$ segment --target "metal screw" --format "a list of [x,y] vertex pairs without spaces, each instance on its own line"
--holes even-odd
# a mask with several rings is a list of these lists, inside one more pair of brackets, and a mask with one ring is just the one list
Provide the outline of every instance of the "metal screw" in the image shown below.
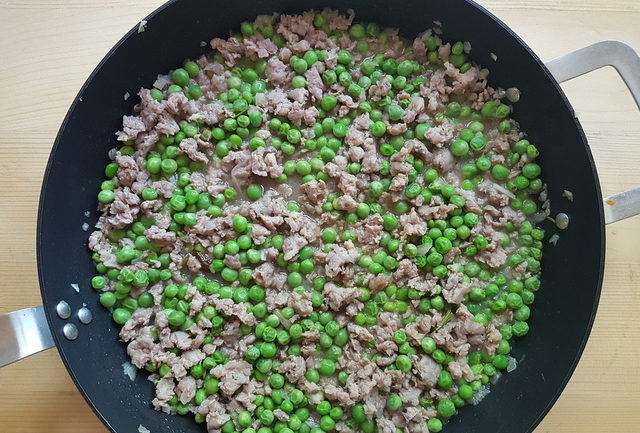
[[75,324],[72,323],[68,323],[64,325],[63,330],[63,334],[67,339],[71,341],[75,340],[78,336],[78,330]]
[[92,315],[91,311],[87,308],[83,307],[78,311],[77,315],[80,322],[84,324],[89,324],[92,320]]
[[68,319],[71,315],[71,309],[69,305],[66,301],[62,300],[56,306],[56,311],[58,316],[62,319]]

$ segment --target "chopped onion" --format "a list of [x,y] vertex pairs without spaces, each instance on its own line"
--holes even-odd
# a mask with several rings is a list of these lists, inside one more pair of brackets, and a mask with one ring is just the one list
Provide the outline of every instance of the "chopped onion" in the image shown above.
[[556,245],[558,240],[559,240],[559,236],[556,232],[556,234],[554,234],[550,237],[548,242],[551,244]]
[[91,213],[91,212],[87,210],[87,211],[84,212],[84,216],[87,217],[89,217]]
[[542,212],[539,212],[535,214],[534,215],[532,218],[533,221],[537,223],[544,221],[546,219],[546,215]]
[[490,56],[493,59],[491,60],[497,61],[498,58],[496,54],[492,52],[491,51]]
[[177,174],[172,174],[168,179],[168,181],[174,185],[177,185],[178,181],[178,177]]
[[235,190],[239,192],[243,191],[242,185],[241,185],[240,181],[236,177],[232,176],[231,185]]
[[150,430],[145,427],[144,426],[140,424],[138,428],[138,432],[141,433],[150,433]]
[[77,293],[79,293],[79,285],[76,283],[71,283],[70,285],[74,290]]
[[266,141],[271,137],[271,133],[267,130],[266,129],[262,129],[255,132],[255,136],[261,138]]
[[571,202],[573,202],[573,198],[574,199],[572,191],[566,190],[564,190],[562,194],[562,196],[566,198]]
[[168,75],[163,75],[159,74],[153,84],[153,87],[160,90],[163,90],[170,84],[171,80]]
[[493,384],[497,383],[498,381],[502,375],[503,374],[499,371],[498,371],[490,378],[490,382]]
[[434,20],[433,23],[434,24],[438,27],[442,27],[442,23],[440,21],[436,20]]
[[512,199],[515,199],[516,197],[512,192],[498,184],[494,183],[492,183],[492,187],[496,190],[503,194]]
[[147,378],[147,380],[155,384],[160,380],[160,376],[156,373],[151,373]]
[[84,231],[87,231],[89,227],[89,224],[85,222],[84,222],[81,227],[82,227],[83,232]]
[[548,197],[547,196],[547,186],[548,185],[544,184],[542,189],[539,195],[539,200],[544,201],[546,201]]
[[128,92],[126,92],[123,97],[125,101],[129,99],[130,95],[130,93]]
[[137,375],[137,368],[129,362],[127,361],[122,364],[123,371],[124,375],[128,376],[131,381],[135,380],[135,379]]
[[485,385],[480,388],[473,396],[470,400],[470,403],[475,406],[476,405],[480,403],[490,392],[490,390],[489,386]]
[[543,221],[550,215],[551,211],[549,206],[545,207],[547,208],[543,208],[543,211],[535,213],[533,217],[534,218],[532,218],[534,222],[541,222]]
[[425,244],[420,244],[417,248],[418,255],[421,256],[425,256],[431,247],[433,245]]
[[514,357],[508,356],[507,357],[508,361],[508,365],[506,371],[509,373],[515,370],[517,367],[518,362],[517,361]]
[[147,23],[149,23],[145,20],[141,20],[138,27],[137,32],[140,33],[144,32],[146,29]]
[[206,47],[208,45],[207,42],[203,41],[200,42],[200,47]]
[[259,107],[263,107],[267,105],[268,101],[267,98],[264,93],[257,93],[255,96],[255,105]]
[[283,316],[282,315],[280,311],[281,310],[275,310],[275,313],[274,313],[280,320],[280,321],[284,328],[288,330],[291,326],[291,322]]
[[117,153],[117,149],[115,148],[113,148],[108,151],[108,157],[112,160],[114,160]]
[[430,28],[425,31],[421,33],[417,36],[418,38],[424,40],[432,35],[433,31],[431,28]]
[[471,43],[468,41],[464,41],[463,44],[463,51],[467,54],[469,54],[471,50]]

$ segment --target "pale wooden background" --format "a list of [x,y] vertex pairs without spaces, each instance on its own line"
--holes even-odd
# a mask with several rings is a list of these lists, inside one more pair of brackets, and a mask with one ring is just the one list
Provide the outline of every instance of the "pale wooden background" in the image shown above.
[[[54,136],[72,99],[92,69],[121,36],[160,4],[160,0],[0,0],[0,228],[0,313],[40,304],[35,258],[35,230],[38,196],[43,172]],[[640,431],[640,292],[640,217],[607,227],[608,245],[604,288],[596,322],[585,353],[571,381],[558,402],[536,432],[582,433],[601,432],[634,433]],[[495,0],[480,2],[514,29],[545,60],[602,39],[621,39],[640,50],[640,3],[636,0]],[[0,431],[13,433],[106,432],[69,379],[56,351],[51,350],[0,370]],[[612,70],[603,70],[564,85],[588,135],[595,155],[605,195],[640,185],[640,116],[625,87]]]

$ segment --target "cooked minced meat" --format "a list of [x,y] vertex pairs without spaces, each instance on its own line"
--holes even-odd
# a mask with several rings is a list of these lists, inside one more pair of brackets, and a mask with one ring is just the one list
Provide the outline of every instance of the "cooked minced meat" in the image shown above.
[[529,306],[538,287],[543,234],[527,218],[537,212],[536,195],[542,188],[536,150],[508,117],[512,110],[487,83],[488,71],[470,62],[467,43],[446,43],[429,30],[408,44],[393,30],[353,23],[354,17],[327,10],[317,14],[260,16],[252,23],[243,23],[238,36],[210,41],[214,51],[157,79],[153,88],[139,91],[140,102],[116,136],[122,143],[107,171],[98,199],[101,216],[89,242],[99,275],[91,281],[105,307],[111,308],[133,365],[148,371],[157,391],[152,406],[167,413],[192,414],[211,431],[308,432],[434,432],[499,371],[508,366],[509,339],[528,333]]

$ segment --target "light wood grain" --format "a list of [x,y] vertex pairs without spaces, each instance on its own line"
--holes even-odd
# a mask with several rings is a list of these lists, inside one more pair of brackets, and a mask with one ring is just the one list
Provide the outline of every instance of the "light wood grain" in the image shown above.
[[[157,0],[126,1],[122,0],[7,0],[0,2],[0,121],[0,246],[0,313],[39,304],[35,257],[35,226],[39,188],[47,157],[58,127],[72,99],[92,69],[121,36],[160,4]],[[558,402],[538,428],[537,433],[602,432],[635,433],[640,429],[640,317],[636,312],[640,306],[640,253],[637,248],[640,237],[640,218],[634,218],[607,228],[608,243],[605,282],[596,322],[586,350],[572,379]],[[636,0],[493,0],[480,2],[509,25],[545,60],[602,39],[621,39],[640,49],[640,3]],[[56,351],[48,351],[0,370],[0,431],[16,433],[105,432],[104,428],[87,406],[68,377]],[[624,85],[612,70],[602,70],[563,85],[589,137],[605,195],[640,185],[640,116]]]

